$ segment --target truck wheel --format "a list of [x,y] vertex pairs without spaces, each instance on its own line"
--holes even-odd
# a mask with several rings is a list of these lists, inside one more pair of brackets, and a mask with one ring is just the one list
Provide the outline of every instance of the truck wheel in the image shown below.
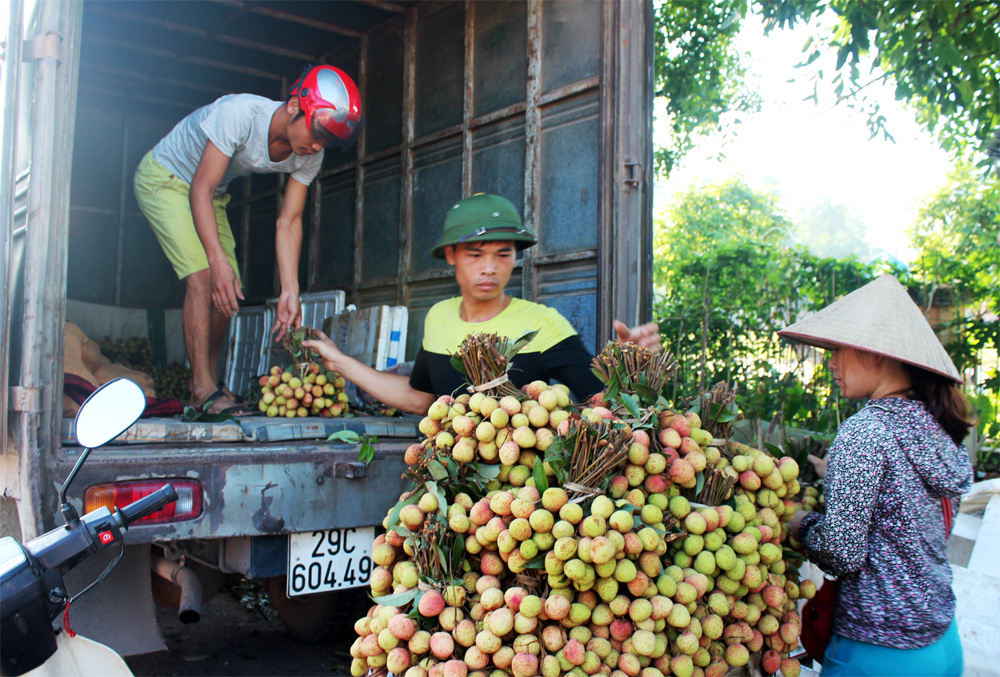
[[367,588],[363,587],[334,592],[288,597],[285,576],[268,579],[268,590],[271,603],[290,634],[298,641],[306,643],[314,643],[327,639],[336,634],[352,629],[355,621],[366,614],[368,601],[366,595]]

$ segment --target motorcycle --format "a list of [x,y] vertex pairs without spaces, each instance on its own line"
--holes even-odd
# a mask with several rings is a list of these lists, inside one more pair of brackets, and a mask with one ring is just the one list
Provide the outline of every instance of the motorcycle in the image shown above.
[[[10,537],[0,538],[0,676],[15,677],[22,675],[132,675],[123,659],[110,648],[77,635],[68,626],[68,612],[72,603],[107,577],[119,563],[124,553],[124,534],[132,523],[177,500],[177,493],[169,483],[152,493],[120,509],[99,508],[81,517],[66,497],[68,488],[92,450],[117,438],[139,418],[145,409],[145,395],[136,383],[120,377],[104,384],[82,404],[75,421],[76,438],[83,451],[59,491],[60,509],[65,524],[24,544]],[[87,557],[112,546],[118,546],[118,555],[96,580],[74,595],[69,595],[62,576]],[[65,630],[57,630],[52,623],[63,614]]]

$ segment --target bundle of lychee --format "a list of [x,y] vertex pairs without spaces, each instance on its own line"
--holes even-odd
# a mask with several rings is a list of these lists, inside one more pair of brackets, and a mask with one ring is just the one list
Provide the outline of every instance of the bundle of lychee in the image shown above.
[[[632,386],[656,381],[642,368],[627,374],[620,363],[611,365],[619,377],[608,406],[586,410],[584,420],[562,418],[551,440],[533,425],[529,413],[540,405],[551,419],[562,407],[544,408],[540,383],[523,395],[476,392],[438,400],[422,423],[427,439],[407,451],[408,474],[414,485],[386,517],[386,534],[376,539],[371,589],[377,604],[354,626],[359,636],[351,649],[353,675],[386,672],[417,676],[608,674],[619,675],[719,675],[750,663],[794,677],[799,664],[786,655],[797,642],[799,623],[792,600],[813,593],[808,581],[796,586],[796,571],[780,546],[780,522],[791,517],[783,499],[794,487],[789,463],[777,462],[780,490],[760,451],[714,444],[714,434],[699,435],[701,419],[694,413],[667,416],[660,393]],[[745,462],[747,471],[759,464],[762,489],[733,488]],[[505,396],[521,402],[521,410],[513,415],[500,405]],[[663,364],[662,356],[636,354],[650,365]],[[508,418],[501,427],[491,417],[500,409]],[[484,417],[483,402],[494,398],[496,406]]]
[[347,381],[338,373],[327,371],[317,364],[311,363],[306,366],[304,370],[298,365],[284,369],[278,366],[272,367],[268,373],[259,377],[258,381],[261,392],[258,408],[269,417],[284,417],[291,418],[312,416],[337,417],[347,412],[350,399],[344,390]]
[[417,427],[426,438],[422,445],[415,445],[408,451],[407,461],[410,465],[420,446],[445,450],[458,463],[480,462],[501,465],[499,481],[522,486],[532,472],[539,452],[544,452],[560,427],[567,430],[569,415],[569,389],[563,385],[550,386],[541,380],[530,383],[521,391],[506,378],[513,355],[534,336],[533,332],[513,343],[494,334],[471,334],[461,345],[453,363],[471,382],[472,393],[464,393],[457,398],[444,396],[435,401]]
[[247,402],[252,405],[256,403],[260,411],[270,417],[283,417],[290,418],[314,416],[331,417],[341,416],[348,411],[349,398],[345,391],[346,381],[340,374],[325,369],[314,361],[314,353],[302,341],[316,337],[315,330],[309,327],[300,327],[287,330],[281,342],[282,349],[293,361],[288,367],[272,366],[269,371],[258,378],[259,397],[253,397],[256,393],[247,393]]

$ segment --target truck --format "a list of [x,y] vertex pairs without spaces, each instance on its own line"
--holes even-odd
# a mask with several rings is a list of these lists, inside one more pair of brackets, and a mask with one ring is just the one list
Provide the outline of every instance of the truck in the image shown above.
[[[429,306],[458,292],[449,268],[429,254],[449,206],[478,191],[501,194],[519,206],[539,245],[520,254],[508,293],[556,307],[596,353],[611,336],[613,318],[635,325],[652,315],[652,189],[653,3],[627,0],[349,0],[323,3],[288,0],[12,0],[3,60],[4,108],[0,195],[3,213],[0,384],[3,479],[0,518],[3,532],[27,539],[58,525],[57,489],[80,454],[62,416],[64,336],[67,320],[84,327],[160,326],[169,353],[183,343],[168,319],[180,306],[183,290],[138,208],[130,184],[139,159],[183,116],[227,93],[249,92],[281,100],[305,63],[330,63],[352,75],[361,90],[366,124],[356,147],[326,154],[321,172],[310,188],[299,276],[302,292],[340,291],[359,309],[388,303],[409,309],[406,357],[415,357]],[[123,494],[168,480],[187,491],[187,507],[168,519],[133,526],[114,578],[72,606],[73,628],[126,654],[162,649],[153,602],[181,604],[179,597],[206,599],[228,575],[268,581],[275,607],[290,629],[306,639],[330,630],[342,596],[364,583],[363,549],[404,487],[402,453],[417,436],[415,419],[343,418],[344,428],[379,436],[370,465],[358,463],[358,445],[324,438],[267,440],[174,438],[119,443],[94,451],[67,495],[79,509],[92,486]],[[273,231],[285,177],[259,174],[230,184],[229,222],[233,225],[248,304],[263,305],[278,292]],[[352,581],[290,570],[291,551],[345,568]],[[77,581],[81,588],[107,564],[98,562]]]

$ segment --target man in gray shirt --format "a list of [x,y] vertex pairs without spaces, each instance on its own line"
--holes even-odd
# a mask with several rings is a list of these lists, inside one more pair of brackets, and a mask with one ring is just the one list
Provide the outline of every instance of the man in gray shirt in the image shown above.
[[290,173],[276,226],[275,249],[281,288],[272,333],[278,335],[301,324],[298,272],[302,235],[302,216],[308,187],[321,167],[324,148],[344,148],[354,143],[362,126],[360,97],[355,83],[341,70],[324,65],[308,68],[291,89],[285,103],[250,94],[227,95],[187,116],[143,158],[135,175],[134,188],[139,205],[178,276],[186,282],[182,318],[186,353],[192,369],[191,400],[196,409],[212,413],[244,413],[235,396],[222,387],[214,368],[231,317],[238,309],[238,301],[244,298],[235,253],[235,241],[226,216],[227,185],[233,178],[258,173]]

